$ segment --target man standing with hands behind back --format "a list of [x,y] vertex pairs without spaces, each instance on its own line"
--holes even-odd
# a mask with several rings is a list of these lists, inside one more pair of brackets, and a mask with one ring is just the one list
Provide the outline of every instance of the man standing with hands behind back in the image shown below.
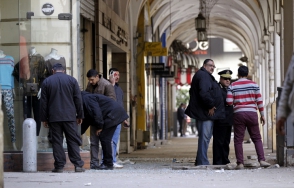
[[54,163],[55,168],[51,171],[57,173],[62,173],[64,166],[66,163],[66,158],[65,153],[63,147],[63,132],[66,138],[68,150],[68,156],[70,160],[75,166],[75,172],[83,172],[86,170],[83,167],[84,163],[81,159],[79,146],[81,145],[81,139],[77,131],[78,127],[82,122],[84,115],[82,103],[81,93],[77,82],[75,78],[64,73],[64,68],[60,63],[56,63],[58,64],[53,65],[53,75],[45,79],[42,85],[41,99],[40,103],[41,109],[40,113],[41,119],[45,128],[50,128],[51,141],[53,149]]

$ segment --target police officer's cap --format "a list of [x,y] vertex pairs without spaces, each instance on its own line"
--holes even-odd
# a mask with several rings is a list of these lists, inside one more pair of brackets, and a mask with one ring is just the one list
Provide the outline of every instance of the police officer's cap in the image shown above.
[[233,72],[230,70],[223,70],[219,72],[218,71],[218,75],[219,75],[224,78],[231,78],[231,76]]

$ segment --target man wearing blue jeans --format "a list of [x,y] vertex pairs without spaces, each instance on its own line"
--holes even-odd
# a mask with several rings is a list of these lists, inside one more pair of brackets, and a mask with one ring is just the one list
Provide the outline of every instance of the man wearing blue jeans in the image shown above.
[[[114,86],[116,97],[117,102],[123,107],[123,95],[124,95],[122,90],[118,83],[119,79],[119,70],[116,68],[112,68],[110,69],[109,70],[109,79],[113,86]],[[121,129],[121,124],[119,124],[116,129],[112,138],[112,145],[113,151],[112,149],[113,155],[113,164],[114,168],[123,168],[123,165],[118,164],[117,161],[117,150],[119,142],[120,135]]]
[[225,119],[225,110],[222,93],[220,88],[217,82],[212,74],[215,68],[214,61],[210,59],[206,59],[204,62],[202,67],[197,71],[192,80],[191,87],[189,92],[190,96],[189,104],[185,112],[189,117],[196,119],[197,123],[198,135],[198,147],[195,165],[209,165],[209,161],[207,156],[207,152],[210,140],[212,136],[213,130],[213,121],[217,119]]

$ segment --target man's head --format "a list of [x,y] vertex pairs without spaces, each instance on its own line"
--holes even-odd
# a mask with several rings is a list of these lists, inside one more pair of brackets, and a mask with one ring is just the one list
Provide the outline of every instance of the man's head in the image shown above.
[[109,71],[109,76],[113,76],[113,77],[115,81],[116,84],[118,82],[120,77],[119,72],[120,71],[116,68],[110,68]]
[[181,108],[185,108],[186,104],[185,103],[181,103],[180,106]]
[[248,68],[248,67],[243,65],[239,67],[238,70],[238,75],[239,79],[241,77],[247,77],[248,75],[248,71],[249,73]]
[[64,74],[65,70],[64,67],[61,65],[63,64],[57,63],[55,64],[54,64],[52,68],[53,74],[55,74],[57,72],[63,72]]
[[211,75],[214,71],[215,67],[214,61],[211,59],[205,59],[203,63],[203,68],[205,68]]
[[87,77],[90,84],[95,85],[97,84],[100,79],[99,74],[95,69],[90,69],[87,73]]
[[224,70],[217,73],[220,75],[220,82],[222,86],[227,87],[230,85],[231,80],[231,76],[233,72],[230,70]]

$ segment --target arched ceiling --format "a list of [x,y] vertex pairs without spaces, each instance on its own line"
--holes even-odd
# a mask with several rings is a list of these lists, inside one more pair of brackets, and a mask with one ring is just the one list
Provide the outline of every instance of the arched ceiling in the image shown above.
[[[274,4],[275,0],[206,0],[209,1],[216,1],[216,3],[213,7],[209,15],[209,20],[208,35],[222,37],[230,40],[239,46],[239,47],[249,59],[253,60],[258,52],[263,46],[264,32],[264,28],[268,28],[268,23],[264,17],[264,12],[268,12],[274,6],[269,4]],[[200,11],[200,4],[199,0],[155,0],[153,1],[149,1],[150,5],[150,15],[152,19],[153,33],[158,30],[160,37],[165,31],[167,38],[167,47],[169,47],[174,40],[180,40],[186,43],[193,41],[196,37],[195,20]]]

